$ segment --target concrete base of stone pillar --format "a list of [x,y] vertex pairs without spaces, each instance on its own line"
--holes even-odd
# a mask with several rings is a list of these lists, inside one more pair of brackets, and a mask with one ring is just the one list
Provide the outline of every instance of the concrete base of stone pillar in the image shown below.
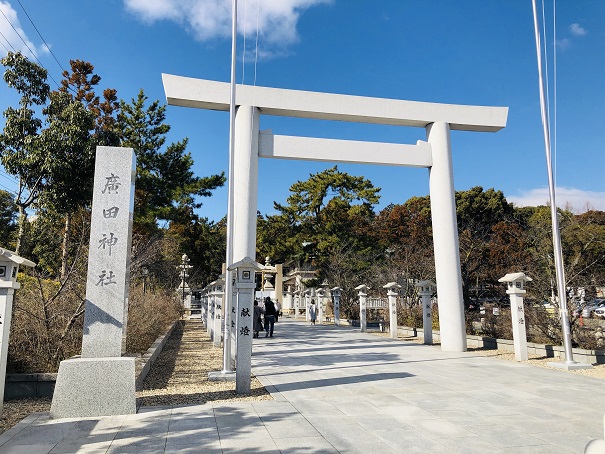
[[236,372],[234,371],[222,372],[224,371],[212,371],[208,373],[208,377],[209,381],[235,381],[236,379]]
[[569,363],[565,362],[548,362],[547,364],[548,366],[560,369],[567,370],[593,369],[592,364],[584,363],[573,362]]
[[58,373],[50,413],[52,418],[95,417],[136,413],[135,376],[135,358],[129,357],[110,357],[108,358],[72,358],[61,362]]

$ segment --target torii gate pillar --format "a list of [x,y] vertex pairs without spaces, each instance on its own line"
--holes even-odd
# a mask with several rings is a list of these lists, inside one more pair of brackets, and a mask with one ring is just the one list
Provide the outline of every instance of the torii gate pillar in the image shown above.
[[441,345],[443,350],[452,351],[466,351],[466,336],[459,249],[459,241],[457,223],[449,124],[442,122],[436,122],[427,126],[427,140],[431,144],[433,164],[429,169],[429,180],[436,278],[439,302],[438,307],[439,312]]
[[240,105],[237,110],[235,124],[234,163],[234,173],[233,177],[234,187],[234,220],[233,257],[235,263],[247,257],[255,258],[256,254],[256,235],[258,188],[258,162],[259,112],[258,108],[247,105]]

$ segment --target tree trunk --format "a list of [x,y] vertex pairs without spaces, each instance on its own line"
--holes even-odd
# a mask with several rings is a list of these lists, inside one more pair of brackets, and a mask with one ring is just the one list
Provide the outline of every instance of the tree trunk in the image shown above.
[[27,215],[25,210],[22,205],[18,205],[19,210],[18,231],[17,239],[16,240],[15,253],[19,256],[23,234],[24,236],[24,228]]
[[69,245],[71,230],[71,214],[67,212],[65,220],[65,227],[62,245],[62,256],[61,263],[60,280],[63,282],[66,278],[68,270],[68,253]]

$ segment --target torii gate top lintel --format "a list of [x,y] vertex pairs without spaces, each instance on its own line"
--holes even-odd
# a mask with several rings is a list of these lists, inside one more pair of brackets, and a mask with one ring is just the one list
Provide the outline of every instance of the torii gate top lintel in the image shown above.
[[[260,114],[364,123],[419,127],[424,128],[431,123],[440,122],[448,123],[451,130],[459,130],[485,132],[496,132],[505,127],[508,113],[508,107],[492,107],[433,103],[326,93],[243,85],[237,85],[236,101],[237,105],[252,105],[260,109]],[[168,105],[224,111],[228,111],[230,102],[230,83],[163,74],[162,75]]]

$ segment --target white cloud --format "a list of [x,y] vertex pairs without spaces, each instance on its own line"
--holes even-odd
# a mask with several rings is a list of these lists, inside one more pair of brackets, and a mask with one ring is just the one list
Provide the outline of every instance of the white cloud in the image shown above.
[[587,31],[581,25],[577,23],[574,23],[569,26],[569,30],[572,35],[579,36],[583,36],[587,34]]
[[19,51],[30,59],[35,56],[39,56],[40,52],[47,54],[48,50],[45,45],[37,48],[28,38],[21,26],[17,13],[12,7],[9,2],[0,1],[0,9],[3,14],[0,14],[0,31],[3,35],[0,35],[0,54],[3,56],[7,54],[7,50],[12,51]]
[[571,45],[571,41],[567,38],[564,38],[560,40],[556,40],[556,45],[563,51],[568,49]]
[[[146,23],[151,23],[161,20],[168,20],[178,23],[194,35],[197,40],[204,41],[219,38],[227,38],[231,36],[231,0],[124,0],[124,4],[127,10]],[[330,3],[334,0],[249,0],[245,2],[238,2],[238,33],[242,35],[245,29],[247,37],[256,36],[257,28],[260,37],[261,55],[266,55],[283,52],[286,47],[298,41],[297,25],[301,12],[313,6]]]
[[[574,213],[582,213],[591,209],[605,211],[605,192],[587,191],[575,188],[557,187],[555,195],[557,206],[561,208],[571,208]],[[547,187],[521,191],[519,196],[506,196],[507,201],[513,203],[517,206],[536,206],[549,204],[549,192]]]

